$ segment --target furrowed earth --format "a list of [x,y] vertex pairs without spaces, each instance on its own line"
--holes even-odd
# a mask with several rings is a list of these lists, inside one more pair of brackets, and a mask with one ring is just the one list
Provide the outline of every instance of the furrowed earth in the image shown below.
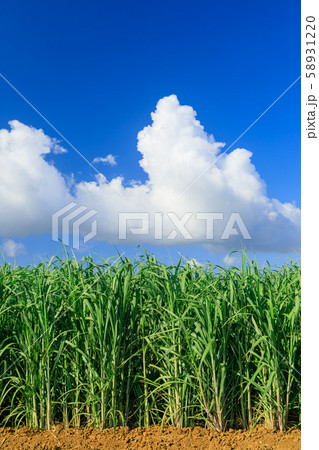
[[102,432],[93,428],[71,429],[67,430],[59,424],[49,431],[37,431],[33,429],[24,427],[17,430],[13,428],[1,428],[0,433],[0,449],[43,449],[47,450],[60,449],[187,449],[279,449],[289,449],[293,450],[301,448],[301,434],[300,430],[292,428],[286,432],[281,432],[269,430],[261,426],[256,427],[252,432],[241,430],[230,430],[220,434],[212,430],[198,427],[178,429],[170,427],[162,429],[158,426],[152,426],[148,428],[123,429],[119,427],[114,433],[114,429],[107,429]]

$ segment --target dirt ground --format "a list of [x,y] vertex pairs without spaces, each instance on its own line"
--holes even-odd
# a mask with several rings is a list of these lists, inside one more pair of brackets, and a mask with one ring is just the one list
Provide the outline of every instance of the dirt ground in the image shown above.
[[301,434],[299,430],[293,429],[285,433],[269,431],[262,427],[258,427],[249,435],[248,431],[231,430],[221,434],[199,427],[181,429],[167,428],[162,431],[158,425],[147,429],[142,428],[129,430],[118,430],[115,435],[113,430],[108,429],[102,432],[94,429],[72,429],[66,430],[61,426],[57,426],[50,431],[39,432],[29,428],[21,428],[16,431],[11,428],[0,429],[0,449],[92,449],[228,449],[301,449]]

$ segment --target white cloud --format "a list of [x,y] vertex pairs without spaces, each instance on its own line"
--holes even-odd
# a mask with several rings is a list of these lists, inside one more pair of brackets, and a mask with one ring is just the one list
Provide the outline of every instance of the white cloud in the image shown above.
[[96,157],[93,159],[93,163],[99,163],[108,164],[112,166],[116,166],[117,164],[116,160],[114,155],[110,154],[109,154],[105,157]]
[[24,244],[15,242],[14,240],[10,239],[8,240],[6,240],[2,245],[2,249],[5,255],[10,257],[14,257],[19,253],[25,253],[25,248]]
[[223,262],[227,265],[231,266],[234,265],[239,262],[239,258],[235,256],[229,255],[228,254],[223,258]]
[[61,142],[54,138],[54,139],[50,140],[52,141],[52,150],[53,154],[62,154],[67,153],[67,150],[58,144]]
[[[4,165],[0,182],[0,208],[3,212],[0,216],[0,236],[11,237],[43,232],[50,232],[51,214],[72,201],[98,211],[98,239],[114,242],[118,241],[118,212],[146,212],[150,214],[150,232],[148,236],[128,232],[128,243],[147,243],[168,245],[201,243],[212,251],[223,252],[246,247],[253,250],[287,252],[300,247],[300,210],[291,204],[267,197],[266,186],[251,161],[252,153],[240,147],[226,154],[215,164],[178,200],[181,193],[204,171],[213,163],[221,152],[224,144],[216,142],[213,136],[206,133],[203,127],[196,118],[196,112],[189,106],[181,106],[176,96],[172,95],[159,100],[156,111],[152,113],[152,124],[139,131],[137,148],[141,155],[140,165],[147,174],[147,182],[124,183],[123,177],[112,178],[109,184],[102,175],[92,182],[83,181],[73,185],[73,197],[64,177],[56,168],[45,161],[44,156],[54,149],[55,141],[42,132],[15,121],[11,123],[12,131],[0,130],[0,156]],[[240,234],[227,240],[221,238],[230,214],[239,213],[252,238],[248,241],[243,240]],[[186,224],[194,240],[185,241],[179,232],[174,240],[166,239],[174,227],[166,213],[173,212],[180,218],[187,212],[193,215]],[[205,221],[195,219],[195,212],[208,213],[224,213],[224,220],[214,220],[214,241],[206,241]],[[154,239],[154,212],[163,212],[163,240]],[[124,199],[116,191],[124,195]]]
[[0,129],[0,152],[1,166],[0,189],[0,236],[5,237],[15,237],[48,232],[51,225],[51,214],[72,199],[62,175],[53,165],[45,161],[45,156],[51,153],[56,146],[56,140],[46,136],[42,130],[38,130],[14,120],[10,122],[11,131]]
[[202,266],[203,264],[199,262],[199,261],[194,258],[190,258],[192,259],[188,259],[187,262],[192,265],[195,266]]

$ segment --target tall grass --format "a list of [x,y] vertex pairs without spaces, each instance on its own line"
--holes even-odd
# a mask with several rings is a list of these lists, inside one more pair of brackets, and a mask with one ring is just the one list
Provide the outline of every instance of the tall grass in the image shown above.
[[295,262],[276,269],[268,267],[259,268],[255,261],[251,261],[244,255],[240,268],[224,268],[211,265],[196,266],[180,262],[175,266],[165,266],[147,254],[134,261],[124,258],[114,264],[112,259],[96,265],[90,256],[78,261],[74,258],[54,259],[34,267],[13,267],[5,262],[0,268],[0,417],[2,423],[50,429],[53,423],[62,422],[65,427],[91,426],[103,428],[108,426],[166,424],[181,427],[200,423],[221,431],[231,427],[248,428],[258,423],[283,430],[292,423],[299,423],[300,402],[300,267]]

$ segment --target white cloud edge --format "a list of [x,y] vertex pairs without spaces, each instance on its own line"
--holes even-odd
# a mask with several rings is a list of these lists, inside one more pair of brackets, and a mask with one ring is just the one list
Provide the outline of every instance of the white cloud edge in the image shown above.
[[26,248],[24,244],[16,242],[12,239],[7,239],[9,240],[5,240],[1,246],[1,248],[4,254],[9,257],[14,257],[18,255],[19,254],[25,254],[26,252]]

